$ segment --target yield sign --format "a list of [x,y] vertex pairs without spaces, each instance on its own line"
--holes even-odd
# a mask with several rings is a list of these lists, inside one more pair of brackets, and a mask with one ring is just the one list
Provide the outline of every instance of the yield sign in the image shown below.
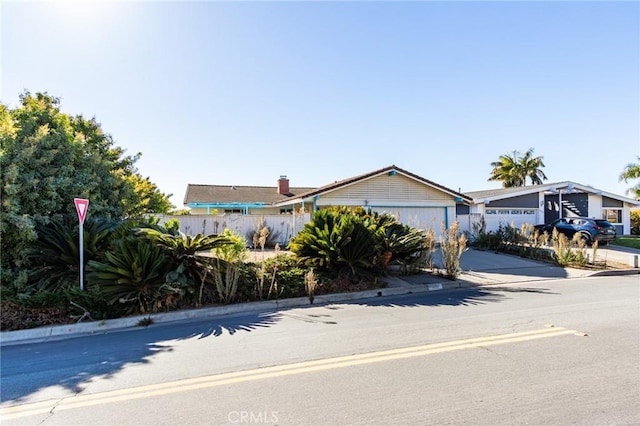
[[74,201],[80,223],[83,224],[86,216],[86,213],[88,209],[89,200],[88,199],[84,199],[74,198]]

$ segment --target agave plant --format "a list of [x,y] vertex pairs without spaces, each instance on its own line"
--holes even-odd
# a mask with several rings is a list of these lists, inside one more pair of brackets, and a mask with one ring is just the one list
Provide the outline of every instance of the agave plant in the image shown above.
[[104,262],[94,261],[89,261],[87,278],[90,285],[98,285],[108,299],[108,304],[121,303],[131,305],[130,312],[137,312],[142,313],[159,310],[160,308],[171,304],[171,299],[178,295],[179,290],[165,283],[165,276],[171,264],[170,259],[157,247],[145,240],[121,239],[114,243],[115,250],[106,252]]

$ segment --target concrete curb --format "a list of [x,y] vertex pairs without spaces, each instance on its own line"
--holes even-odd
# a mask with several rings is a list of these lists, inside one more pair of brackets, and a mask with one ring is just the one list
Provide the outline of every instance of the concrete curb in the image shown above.
[[[154,324],[170,323],[180,321],[198,320],[220,316],[257,312],[273,312],[282,309],[311,306],[307,297],[244,303],[135,316],[124,318],[82,323],[41,327],[32,329],[0,332],[0,346],[4,346],[67,339],[77,337],[139,329],[143,329],[138,323],[150,317]],[[351,293],[340,293],[316,296],[313,305],[320,305],[381,297],[452,290],[473,287],[491,286],[509,284],[485,279],[472,273],[468,274],[463,272],[461,277],[455,281],[445,281],[426,284],[412,284],[394,276],[386,277],[390,287]],[[640,275],[640,269],[625,269],[596,271],[574,278],[604,276]],[[532,278],[528,281],[540,281]]]
[[[271,312],[291,308],[312,306],[307,297],[244,303],[144,315],[135,316],[117,319],[42,327],[31,329],[0,332],[0,346],[5,346],[59,340],[77,337],[138,329],[142,330],[143,326],[138,325],[141,321],[150,318],[156,324],[205,319],[220,316],[256,312]],[[449,281],[451,282],[421,285],[403,284],[385,288],[349,293],[340,293],[316,296],[313,305],[319,305],[380,297],[439,291],[469,287],[475,285],[464,281]]]
[[589,277],[614,276],[633,275],[640,275],[640,269],[611,269],[607,270],[595,271],[586,275]]

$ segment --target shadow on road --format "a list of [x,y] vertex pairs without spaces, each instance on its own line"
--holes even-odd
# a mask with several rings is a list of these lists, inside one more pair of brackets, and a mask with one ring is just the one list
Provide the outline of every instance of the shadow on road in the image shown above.
[[[3,347],[0,356],[2,368],[0,372],[1,381],[0,398],[3,403],[19,404],[36,393],[46,394],[57,387],[76,393],[83,392],[91,383],[94,378],[110,378],[120,372],[125,366],[140,365],[152,362],[155,356],[173,351],[173,340],[216,338],[223,334],[234,335],[274,326],[284,318],[299,320],[308,323],[335,326],[340,326],[330,311],[344,309],[350,305],[399,308],[472,305],[501,302],[508,299],[510,293],[519,292],[554,294],[546,289],[496,286],[489,288],[468,288],[436,293],[421,293],[373,298],[340,303],[318,304],[276,311],[214,317],[187,323],[157,324],[144,328],[131,329],[125,332],[116,332],[50,342]],[[25,380],[25,376],[30,376],[31,380]]]
[[509,298],[508,294],[502,293],[522,293],[557,294],[546,289],[536,288],[514,287],[493,286],[481,288],[475,287],[456,289],[443,292],[423,293],[401,296],[382,297],[373,299],[366,299],[350,303],[368,306],[411,307],[438,306],[462,306],[501,302]]
[[[219,336],[225,332],[232,335],[240,331],[249,332],[262,327],[271,327],[279,321],[281,314],[277,312],[264,312],[197,320],[197,322],[152,325],[148,327],[49,342],[2,347],[0,354],[0,378],[2,385],[0,389],[0,402],[22,403],[26,397],[52,387],[60,387],[75,393],[82,392],[90,383],[93,378],[111,378],[126,366],[149,363],[156,355],[173,351],[170,341],[195,338],[200,339]],[[23,380],[25,375],[31,375],[34,379],[27,381]]]

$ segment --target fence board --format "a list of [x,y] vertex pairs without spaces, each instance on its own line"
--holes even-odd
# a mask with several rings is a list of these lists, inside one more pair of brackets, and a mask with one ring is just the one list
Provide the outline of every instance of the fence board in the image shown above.
[[253,233],[260,230],[264,223],[271,231],[272,235],[276,235],[276,241],[283,247],[287,245],[291,237],[297,235],[311,218],[309,213],[303,214],[246,215],[238,214],[206,215],[181,215],[177,216],[159,215],[160,225],[175,218],[180,224],[180,231],[188,235],[205,234],[203,235],[219,234],[229,229],[247,238],[247,242],[251,247]]

